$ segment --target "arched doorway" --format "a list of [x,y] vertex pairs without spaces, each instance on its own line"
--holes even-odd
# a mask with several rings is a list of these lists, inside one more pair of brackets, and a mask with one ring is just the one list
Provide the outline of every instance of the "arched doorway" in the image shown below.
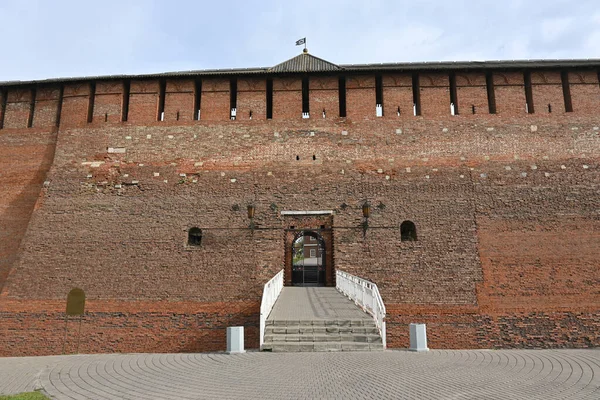
[[294,237],[291,251],[292,257],[292,286],[325,286],[326,280],[326,251],[325,242],[322,236],[318,232],[307,230],[305,231],[299,231]]

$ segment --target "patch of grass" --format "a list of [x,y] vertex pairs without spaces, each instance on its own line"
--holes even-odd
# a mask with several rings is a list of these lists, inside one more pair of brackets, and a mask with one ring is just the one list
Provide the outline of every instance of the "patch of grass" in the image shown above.
[[14,395],[0,395],[0,400],[49,400],[49,398],[39,392],[29,392],[25,393],[22,393]]

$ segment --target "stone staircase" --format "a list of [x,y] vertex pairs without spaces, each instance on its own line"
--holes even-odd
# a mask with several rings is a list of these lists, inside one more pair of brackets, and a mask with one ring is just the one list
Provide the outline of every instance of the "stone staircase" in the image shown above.
[[304,321],[267,320],[263,350],[277,352],[339,351],[360,351],[383,350],[382,340],[373,320],[355,319],[334,319],[330,320],[308,320]]
[[341,294],[334,288],[307,288],[285,287],[282,292],[266,322],[263,351],[284,352],[335,351],[383,351],[383,345],[381,337],[372,317],[364,312],[351,301]]

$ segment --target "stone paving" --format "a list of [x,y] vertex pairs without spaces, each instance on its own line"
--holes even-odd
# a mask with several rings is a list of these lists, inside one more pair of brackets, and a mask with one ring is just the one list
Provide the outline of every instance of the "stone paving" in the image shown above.
[[332,287],[284,287],[268,318],[270,320],[316,320],[323,319],[327,320],[340,319],[372,319],[372,317],[364,312],[350,300]]
[[250,352],[243,354],[126,354],[12,358],[0,358],[0,395],[39,388],[55,399],[372,399],[600,399],[600,350],[480,350],[449,351],[433,350],[424,354],[405,351],[314,353],[268,353]]

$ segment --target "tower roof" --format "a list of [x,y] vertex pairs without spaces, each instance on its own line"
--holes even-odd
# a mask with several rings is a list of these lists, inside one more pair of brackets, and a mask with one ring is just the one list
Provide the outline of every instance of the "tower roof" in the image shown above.
[[313,72],[336,71],[342,70],[343,68],[337,65],[312,55],[305,51],[299,55],[268,69],[268,72]]

